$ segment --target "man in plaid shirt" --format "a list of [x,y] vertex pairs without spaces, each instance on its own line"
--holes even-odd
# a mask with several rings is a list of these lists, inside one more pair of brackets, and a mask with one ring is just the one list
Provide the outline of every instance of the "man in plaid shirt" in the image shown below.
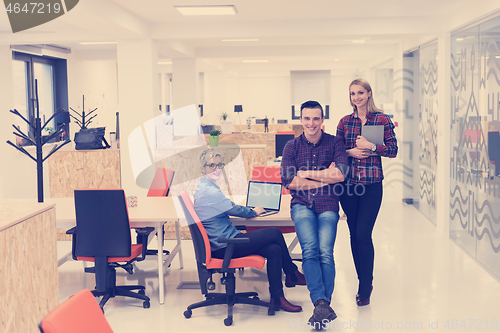
[[336,190],[342,190],[342,186],[336,187],[335,184],[343,181],[348,172],[348,160],[344,144],[341,138],[324,133],[321,129],[324,119],[323,110],[320,104],[314,101],[309,101],[302,104],[301,109],[301,123],[304,130],[303,134],[287,143],[284,149],[281,165],[281,176],[283,185],[289,190],[292,196],[291,207],[291,215],[302,250],[302,265],[311,299],[315,307],[313,315],[308,322],[315,327],[324,325],[337,317],[330,305],[334,287],[335,270],[333,251],[337,229],[339,205]]

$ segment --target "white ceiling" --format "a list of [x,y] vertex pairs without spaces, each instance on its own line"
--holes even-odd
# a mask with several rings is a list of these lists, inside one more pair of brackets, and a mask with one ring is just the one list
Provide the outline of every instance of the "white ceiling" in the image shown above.
[[[55,20],[25,31],[12,34],[5,10],[0,12],[0,44],[54,44],[69,47],[74,50],[115,48],[117,46],[80,46],[79,41],[118,41],[123,39],[150,38],[156,40],[160,59],[195,57],[207,66],[217,69],[232,70],[289,70],[331,68],[379,63],[402,51],[412,48],[441,34],[456,29],[477,19],[500,12],[499,0],[371,0],[360,1],[344,0],[228,0],[224,1],[162,0],[81,0],[74,9]],[[232,16],[182,16],[173,5],[230,4],[235,6],[238,13]],[[221,42],[225,38],[256,38],[259,42]],[[242,59],[270,59],[268,64],[242,64]],[[354,44],[352,40],[365,40],[364,44]]]

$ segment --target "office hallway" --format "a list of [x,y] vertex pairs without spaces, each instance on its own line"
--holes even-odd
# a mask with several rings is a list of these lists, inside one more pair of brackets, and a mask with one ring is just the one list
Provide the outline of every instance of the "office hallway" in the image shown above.
[[[332,307],[339,317],[325,330],[345,332],[387,331],[400,332],[419,332],[500,331],[500,282],[486,271],[448,237],[437,232],[435,226],[419,213],[413,206],[403,203],[390,187],[386,187],[382,207],[374,230],[375,258],[374,289],[369,306],[357,307],[355,301],[357,281],[350,251],[348,230],[345,220],[339,221],[337,240],[335,246],[336,276]],[[223,323],[228,309],[224,306],[195,309],[190,319],[184,318],[183,313],[187,305],[203,299],[200,290],[176,289],[182,281],[198,281],[192,241],[183,240],[184,269],[179,269],[179,259],[175,258],[170,268],[165,269],[166,292],[164,305],[158,304],[158,286],[155,260],[139,262],[133,276],[118,270],[117,284],[142,284],[146,286],[146,293],[151,299],[151,309],[142,309],[142,302],[121,297],[109,300],[105,308],[105,314],[114,332],[275,332],[305,332],[311,330],[305,327],[313,309],[306,287],[285,288],[285,297],[293,303],[302,305],[304,312],[296,313],[276,312],[276,316],[268,316],[266,309],[237,304],[234,309],[234,324],[226,328]],[[67,262],[59,268],[60,302],[83,288],[94,289],[94,275],[83,273],[82,262]],[[257,291],[261,299],[268,300],[269,295],[265,269],[261,272],[250,268],[237,273],[236,291]],[[59,257],[70,249],[70,242],[58,242]],[[170,248],[174,241],[166,241],[165,248]],[[287,242],[291,241],[293,235],[287,235]],[[222,290],[217,277],[217,289]]]

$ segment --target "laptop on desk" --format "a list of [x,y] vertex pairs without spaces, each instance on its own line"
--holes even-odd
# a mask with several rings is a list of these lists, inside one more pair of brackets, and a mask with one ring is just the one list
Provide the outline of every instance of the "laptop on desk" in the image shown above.
[[278,213],[280,209],[282,189],[282,183],[259,181],[253,181],[253,180],[249,182],[248,186],[246,206],[250,208],[261,207],[265,209],[267,212],[258,216],[256,218]]

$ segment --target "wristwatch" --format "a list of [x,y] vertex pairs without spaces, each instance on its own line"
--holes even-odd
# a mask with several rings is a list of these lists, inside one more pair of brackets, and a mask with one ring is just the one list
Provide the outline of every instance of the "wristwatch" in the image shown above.
[[371,151],[374,152],[375,152],[377,148],[376,144],[373,144],[371,148]]

